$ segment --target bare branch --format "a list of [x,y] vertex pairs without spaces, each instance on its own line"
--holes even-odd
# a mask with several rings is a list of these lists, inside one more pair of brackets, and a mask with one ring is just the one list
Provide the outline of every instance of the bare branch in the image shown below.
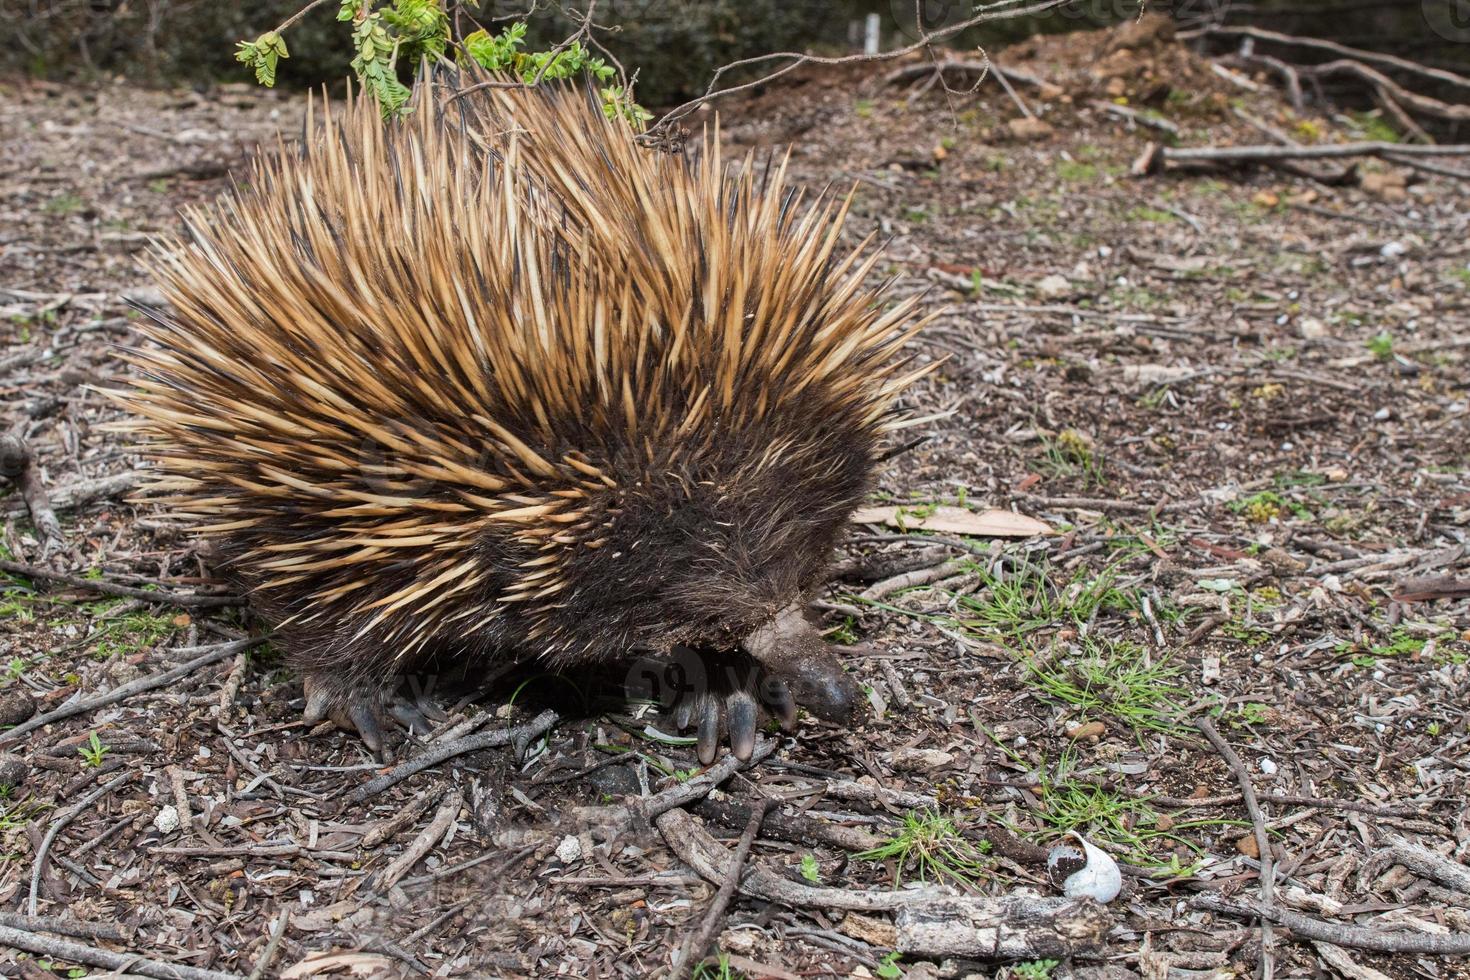
[[[893,60],[926,48],[965,30],[982,24],[1036,14],[1065,5],[1073,0],[1037,0],[1022,6],[1022,0],[1005,0],[1000,4],[993,5],[973,17],[945,27],[923,32],[917,40],[903,47],[873,55],[822,56],[798,52],[778,52],[746,58],[727,64],[716,70],[704,94],[669,111],[649,130],[650,134],[666,130],[701,106],[716,99],[764,85],[807,64],[835,65]],[[752,81],[724,88],[718,86],[728,72],[769,62],[785,60],[786,64]]]

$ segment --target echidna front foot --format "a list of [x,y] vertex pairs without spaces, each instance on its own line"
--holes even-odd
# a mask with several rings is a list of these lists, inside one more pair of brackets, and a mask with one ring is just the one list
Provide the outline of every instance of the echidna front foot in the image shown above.
[[729,652],[702,651],[679,646],[668,659],[641,661],[631,676],[631,694],[656,699],[671,709],[673,725],[681,731],[695,730],[697,755],[701,764],[709,765],[717,758],[722,742],[727,742],[736,758],[749,760],[754,750],[757,731],[767,717],[774,717],[785,731],[795,727],[798,706],[826,721],[842,721],[850,717],[857,703],[860,691],[813,629],[796,637],[786,625],[769,635],[758,634],[740,650]]
[[775,717],[787,730],[795,724],[797,704],[785,682],[771,675],[744,652],[714,653],[679,647],[668,661],[644,662],[641,679],[650,694],[670,708],[673,725],[681,731],[696,731],[696,752],[701,764],[710,765],[718,757],[721,744],[727,742],[736,758],[749,759],[754,750],[757,731],[767,717]]
[[357,733],[365,746],[380,760],[388,755],[385,733],[389,728],[398,727],[413,735],[427,733],[433,726],[433,720],[442,720],[446,717],[440,708],[420,692],[404,690],[411,685],[396,685],[390,688],[343,685],[338,677],[328,673],[309,672],[302,678],[306,700],[304,716],[308,724],[330,720],[340,729]]

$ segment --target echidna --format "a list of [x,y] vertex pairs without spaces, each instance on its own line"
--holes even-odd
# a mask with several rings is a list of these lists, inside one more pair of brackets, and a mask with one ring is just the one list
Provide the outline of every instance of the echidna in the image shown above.
[[365,97],[311,119],[301,145],[263,156],[248,182],[211,207],[185,212],[187,236],[156,249],[149,262],[172,309],[142,329],[152,344],[129,354],[143,377],[122,399],[137,415],[174,507],[207,534],[305,678],[308,720],[334,719],[380,750],[386,697],[403,674],[435,664],[531,657],[560,670],[645,656],[694,664],[707,675],[677,713],[683,725],[697,720],[699,758],[711,762],[725,733],[738,756],[750,754],[761,703],[789,723],[798,701],[820,716],[841,717],[853,704],[855,687],[799,612],[803,594],[820,583],[834,543],[869,486],[898,393],[923,372],[895,355],[919,325],[912,300],[884,306],[885,289],[864,284],[877,256],[868,246],[838,252],[847,201],[822,194],[810,201],[788,186],[784,163],[726,169],[715,135],[696,139],[693,155],[650,151],[577,86],[495,87],[448,104],[425,98],[407,122],[387,122]]

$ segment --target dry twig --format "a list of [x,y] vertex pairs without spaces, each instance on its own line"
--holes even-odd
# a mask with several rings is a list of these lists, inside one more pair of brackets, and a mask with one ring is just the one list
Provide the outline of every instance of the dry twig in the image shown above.
[[89,698],[85,698],[32,718],[0,734],[0,745],[10,744],[32,731],[61,720],[90,712],[127,699],[137,694],[165,686],[200,669],[264,642],[264,637],[245,639],[207,647],[177,648],[170,652],[177,654],[193,654],[205,651],[193,660],[174,668],[124,684],[109,692]]
[[92,792],[59,814],[51,824],[36,851],[31,873],[27,907],[30,917],[37,917],[39,888],[51,845],[62,830],[77,816],[105,795],[133,778],[134,772],[125,772]]
[[390,771],[371,780],[349,794],[345,801],[350,804],[359,803],[388,789],[418,772],[457,756],[486,749],[515,745],[518,752],[551,729],[560,718],[556,712],[547,709],[523,726],[478,733],[452,742],[433,746]]
[[1238,896],[1232,902],[1214,894],[1202,894],[1189,899],[1193,908],[1246,918],[1269,920],[1285,927],[1300,938],[1331,943],[1335,945],[1393,953],[1425,954],[1457,956],[1470,955],[1470,935],[1455,934],[1447,935],[1406,932],[1390,932],[1369,927],[1327,921],[1276,906],[1268,907],[1248,898]]
[[122,585],[104,578],[90,579],[33,565],[0,559],[0,571],[29,578],[60,583],[70,587],[101,594],[135,599],[187,608],[206,608],[239,607],[246,605],[247,600],[241,596],[182,594],[166,591],[154,591]]
[[166,980],[241,980],[241,975],[197,968],[145,958],[131,953],[118,953],[70,941],[53,939],[8,926],[0,926],[0,946],[8,946],[40,956],[109,969],[120,974],[137,975]]
[[[1269,911],[1274,903],[1274,866],[1264,818],[1255,795],[1253,783],[1240,757],[1222,737],[1207,718],[1197,718],[1195,725],[1210,742],[1233,772],[1241,788],[1243,801],[1251,820],[1260,863],[1261,906]],[[1271,976],[1271,932],[1268,918],[1262,915],[1261,922],[1263,972],[1266,977]]]
[[739,881],[770,801],[759,797],[752,807],[749,820],[726,870],[726,875],[708,909],[701,925],[685,944],[676,969],[687,975],[692,975],[696,964],[703,959],[705,951],[725,919],[727,909],[737,889]]
[[[1048,899],[1031,896],[955,896],[937,886],[893,891],[806,886],[777,875],[758,864],[749,864],[738,885],[743,894],[793,907],[898,912],[898,950],[921,956],[957,955],[1006,959],[1068,956],[1097,950],[1111,925],[1111,916],[1093,900]],[[727,879],[729,854],[684,810],[675,808],[658,817],[655,824],[674,853],[709,882],[722,882]]]

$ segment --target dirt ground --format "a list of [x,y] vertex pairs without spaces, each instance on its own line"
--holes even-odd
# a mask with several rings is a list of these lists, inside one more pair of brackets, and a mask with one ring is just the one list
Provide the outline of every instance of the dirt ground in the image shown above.
[[[1083,958],[1005,963],[896,957],[890,916],[737,897],[705,977],[1218,977],[1250,975],[1265,957],[1275,976],[1470,977],[1465,959],[1364,949],[1361,937],[1466,940],[1470,768],[1470,184],[1395,164],[1316,165],[1314,177],[1267,169],[1128,176],[1131,161],[1171,126],[1180,145],[1272,142],[1266,128],[1306,143],[1382,136],[1382,121],[1355,113],[1293,113],[1267,84],[1222,73],[1165,39],[1072,35],[1005,52],[1017,98],[994,82],[884,80],[891,67],[809,73],[721,108],[725,138],[734,150],[794,142],[792,168],[809,186],[857,187],[851,233],[887,239],[884,273],[941,313],[913,353],[949,359],[910,396],[927,440],[890,463],[874,501],[893,521],[857,526],[816,609],[868,692],[870,708],[852,728],[811,721],[694,813],[732,849],[759,794],[773,801],[749,859],[793,885],[882,890],[926,878],[975,895],[1056,894],[1045,851],[1072,830],[1125,865],[1104,946]],[[199,93],[0,82],[0,425],[29,442],[62,520],[73,584],[15,572],[0,577],[0,714],[8,725],[205,657],[183,676],[25,734],[0,762],[0,925],[44,937],[30,913],[105,925],[67,941],[227,975],[658,976],[705,915],[716,888],[684,865],[653,828],[602,820],[625,797],[676,787],[698,770],[689,745],[662,735],[656,717],[619,703],[590,715],[547,677],[458,710],[449,737],[500,729],[554,706],[564,719],[518,754],[496,747],[426,769],[373,796],[349,796],[381,769],[350,736],[301,723],[302,690],[266,647],[243,648],[250,620],[216,594],[192,542],[152,505],[126,502],[140,466],[99,387],[127,382],[116,348],[134,338],[128,302],[153,295],[135,260],[152,235],[175,228],[177,207],[216,195],[252,144],[299,128],[300,98],[237,86]],[[1201,905],[1259,900],[1265,866],[1276,906],[1337,928],[1338,946]],[[17,492],[0,497],[0,559],[36,565],[42,550]],[[0,973],[31,977],[107,972],[62,951],[24,953],[0,941]],[[987,507],[1030,515],[1052,532],[1020,539],[964,534]],[[1398,837],[1433,851],[1430,868],[1405,866]],[[1196,726],[1200,718],[1239,756],[1238,769]],[[1242,777],[1260,800],[1259,828],[1241,798]],[[143,593],[97,594],[98,580]]]

